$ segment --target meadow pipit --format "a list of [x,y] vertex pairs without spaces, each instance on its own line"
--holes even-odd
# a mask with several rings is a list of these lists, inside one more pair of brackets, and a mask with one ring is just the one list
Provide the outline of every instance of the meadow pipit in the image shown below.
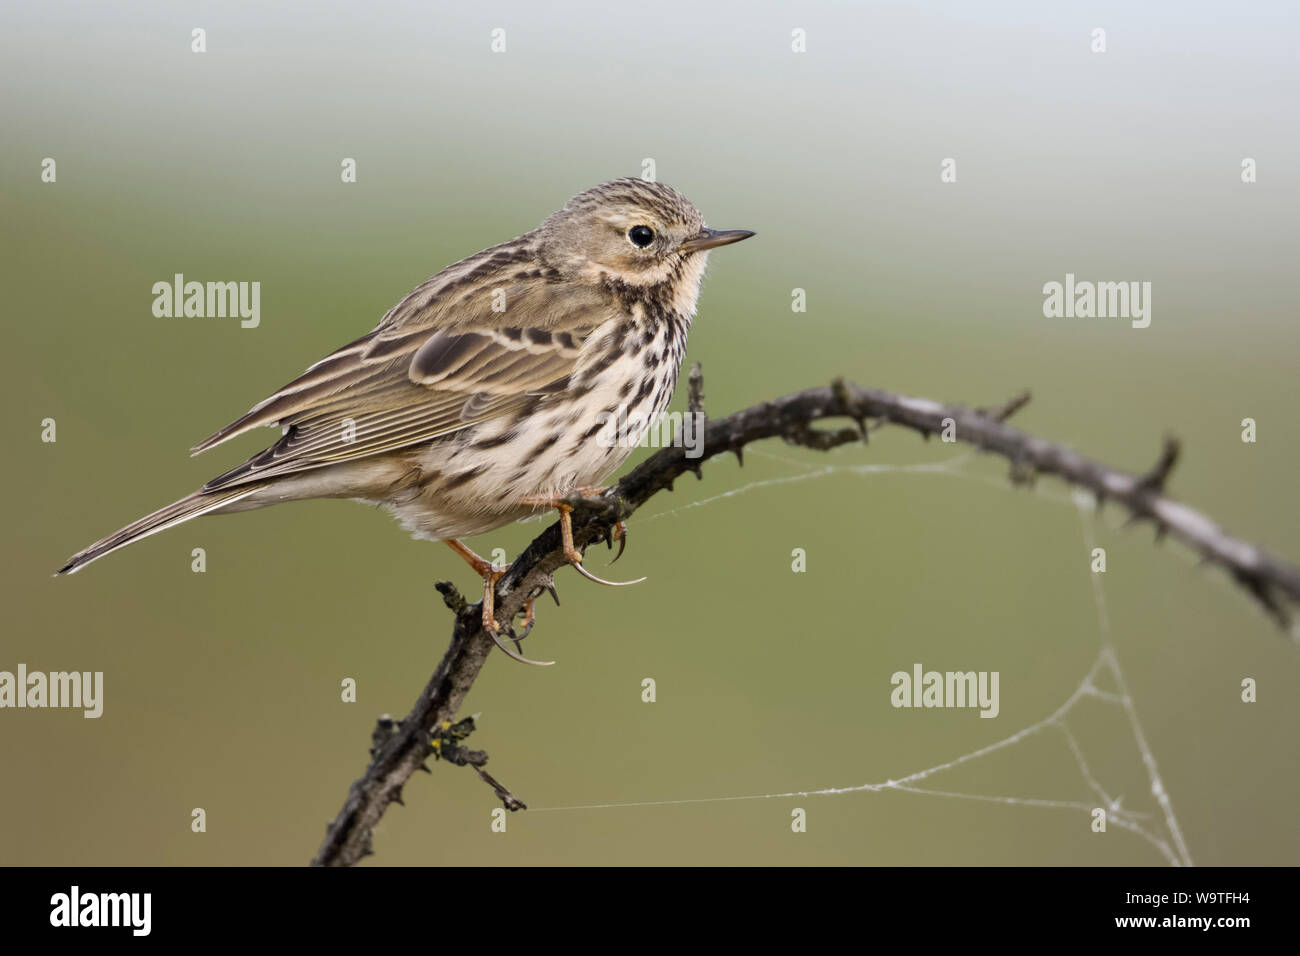
[[[588,492],[614,472],[672,397],[709,250],[753,236],[748,230],[710,230],[695,205],[666,185],[626,177],[578,194],[533,231],[462,260],[428,279],[394,306],[373,331],[322,359],[293,381],[193,448],[196,454],[261,425],[284,429],[278,442],[173,504],[142,518],[74,555],[59,573],[70,573],[120,547],[203,514],[225,514],[308,498],[351,498],[384,505],[417,537],[446,541],[484,580],[483,624],[497,638],[492,590],[504,570],[479,557],[457,539],[488,532],[543,508],[558,508],[567,560],[589,577],[573,544],[566,496]],[[616,422],[627,424],[616,442],[603,432]]]

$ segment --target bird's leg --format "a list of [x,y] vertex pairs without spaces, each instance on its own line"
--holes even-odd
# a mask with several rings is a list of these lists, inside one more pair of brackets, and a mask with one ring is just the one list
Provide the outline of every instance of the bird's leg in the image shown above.
[[455,552],[482,578],[484,585],[484,594],[482,602],[482,623],[485,628],[496,629],[495,614],[495,584],[509,567],[500,567],[481,557],[457,539],[446,539],[445,543]]
[[[523,656],[503,642],[495,616],[495,585],[510,568],[496,565],[479,556],[457,539],[445,539],[445,543],[465,561],[482,578],[484,585],[482,604],[482,626],[492,637],[497,646],[513,660],[538,666],[549,666],[555,662],[536,661]],[[531,599],[526,605],[525,625],[530,630],[534,619],[533,604]]]
[[[541,496],[526,496],[519,500],[521,504],[553,508],[558,511],[562,543],[562,550],[567,562],[588,579],[607,586],[623,586],[643,582],[645,577],[625,582],[613,582],[597,577],[586,570],[582,563],[583,555],[576,548],[573,540],[571,515],[573,508],[565,498]],[[627,535],[626,526],[620,521],[612,533],[621,543],[619,557],[625,545]],[[594,497],[608,489],[601,488],[583,487],[576,492],[584,497]]]

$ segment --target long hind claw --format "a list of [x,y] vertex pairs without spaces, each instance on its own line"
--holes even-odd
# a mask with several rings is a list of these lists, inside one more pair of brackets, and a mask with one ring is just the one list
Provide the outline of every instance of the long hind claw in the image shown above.
[[585,569],[582,564],[582,554],[576,548],[573,541],[571,517],[572,507],[566,503],[560,502],[556,506],[560,516],[560,522],[563,553],[567,562],[575,568],[580,574],[593,582],[608,586],[624,586],[644,582],[646,577],[624,582],[613,582],[597,577]]
[[551,666],[557,662],[554,661],[538,661],[523,656],[506,644],[503,640],[496,626],[488,627],[485,622],[485,627],[500,650],[512,659],[521,663],[542,667]]
[[522,625],[522,633],[516,634],[512,624],[509,631],[509,635],[517,650],[512,649],[504,643],[494,619],[489,626],[485,621],[485,627],[491,635],[498,647],[512,659],[522,663],[538,666],[553,666],[556,661],[538,661],[522,656],[520,643],[531,631],[535,622],[535,597],[529,599],[525,605],[525,615]]
[[618,587],[636,584],[644,582],[647,578],[643,576],[637,579],[621,582],[615,582],[603,579],[592,574],[584,568],[580,560],[571,560],[570,563],[581,575],[589,580],[602,585]]
[[[552,666],[555,661],[537,661],[526,657],[510,647],[502,640],[500,628],[495,619],[495,585],[508,569],[493,564],[479,556],[456,539],[446,539],[446,543],[470,565],[483,579],[484,590],[482,603],[481,622],[483,629],[489,633],[496,644],[508,657],[519,662],[536,666]],[[524,634],[520,637],[515,638],[516,642],[529,633],[534,621],[534,602],[530,598],[525,607]]]
[[[492,598],[496,580],[502,575],[498,572],[490,582],[485,579],[485,600],[482,623],[483,628],[489,633],[496,644],[508,657],[519,662],[539,667],[552,666],[556,661],[541,661],[530,659],[508,646],[502,638],[500,628],[495,619]],[[515,637],[512,628],[511,635],[516,644],[531,631],[534,621],[532,610],[532,601],[528,601],[525,623],[525,630],[523,635]]]

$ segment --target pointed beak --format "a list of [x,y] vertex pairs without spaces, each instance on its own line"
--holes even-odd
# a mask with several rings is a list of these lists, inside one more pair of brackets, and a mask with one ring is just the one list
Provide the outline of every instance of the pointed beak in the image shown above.
[[755,235],[753,231],[743,230],[718,230],[705,228],[702,232],[681,244],[677,251],[686,254],[707,250],[741,241]]

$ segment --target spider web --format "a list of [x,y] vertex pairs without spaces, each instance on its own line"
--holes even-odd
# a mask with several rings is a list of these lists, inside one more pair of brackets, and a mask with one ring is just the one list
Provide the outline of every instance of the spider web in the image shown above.
[[[1096,658],[1073,692],[1055,710],[1040,720],[1004,738],[940,764],[876,782],[817,789],[728,796],[532,808],[533,813],[719,803],[870,792],[895,791],[945,798],[1090,813],[1098,806],[1105,807],[1106,821],[1149,842],[1173,867],[1194,865],[1152,750],[1143,731],[1113,645],[1111,623],[1101,576],[1093,571],[1091,585],[1102,645]],[[1092,799],[1066,800],[972,793],[936,788],[929,782],[941,774],[1028,740],[1055,734],[1070,754]],[[1159,814],[1147,813],[1123,807],[1121,798],[1110,793],[1096,777],[1068,721],[1076,707],[1086,701],[1097,701],[1119,709],[1125,718],[1146,773]],[[828,464],[817,467],[759,448],[746,451],[801,469],[795,474],[763,479],[639,519],[638,524],[663,519],[764,488],[823,479],[834,475],[931,474],[979,482],[1006,489],[1006,481],[962,471],[962,466],[977,457],[971,452],[933,463],[897,464]],[[1092,495],[1082,491],[1045,490],[1035,483],[1030,492],[1039,498],[1076,507],[1087,553],[1095,547],[1095,533],[1090,517],[1096,511]],[[1116,690],[1101,689],[1098,678],[1107,678]]]

